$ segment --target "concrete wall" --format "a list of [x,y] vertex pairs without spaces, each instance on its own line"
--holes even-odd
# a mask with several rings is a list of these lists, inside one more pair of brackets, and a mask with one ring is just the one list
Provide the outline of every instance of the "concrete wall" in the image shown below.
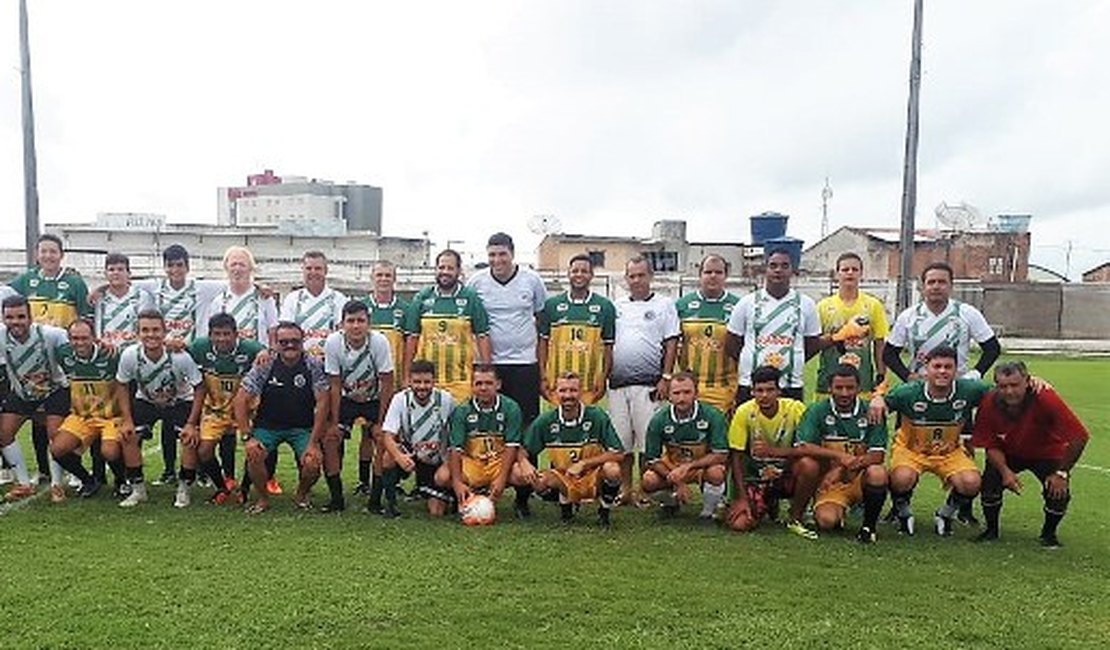
[[1057,339],[1110,339],[1110,285],[1096,284],[1058,284],[1038,283],[1013,285],[1009,284],[983,285],[983,311],[990,323],[1005,336]]

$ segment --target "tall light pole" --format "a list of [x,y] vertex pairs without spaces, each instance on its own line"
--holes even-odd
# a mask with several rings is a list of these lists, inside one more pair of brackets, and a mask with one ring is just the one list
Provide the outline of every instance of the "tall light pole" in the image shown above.
[[821,192],[822,202],[821,239],[823,239],[828,236],[829,229],[828,208],[828,203],[834,194],[830,186],[828,177],[826,175],[825,185]]
[[32,98],[30,58],[27,9],[26,0],[20,0],[19,11],[22,106],[23,155],[25,214],[25,248],[28,267],[36,264],[36,250],[39,233],[39,205],[37,187],[37,166],[34,135],[34,124]]
[[901,260],[897,291],[897,307],[899,311],[906,309],[910,304],[912,295],[913,266],[916,195],[916,171],[918,140],[919,108],[923,4],[923,0],[915,0],[911,58],[903,178],[903,187],[901,211]]

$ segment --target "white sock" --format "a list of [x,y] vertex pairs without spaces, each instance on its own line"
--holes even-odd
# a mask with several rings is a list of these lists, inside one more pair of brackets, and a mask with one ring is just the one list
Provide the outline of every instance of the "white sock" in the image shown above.
[[717,485],[705,483],[702,488],[703,500],[703,507],[699,516],[708,517],[713,515],[725,492],[725,484]]
[[49,467],[51,486],[64,486],[65,482],[64,469],[52,457],[49,463]]
[[11,466],[15,473],[17,482],[22,485],[30,485],[30,479],[21,448],[18,441],[14,441],[6,447],[0,448],[0,452]]

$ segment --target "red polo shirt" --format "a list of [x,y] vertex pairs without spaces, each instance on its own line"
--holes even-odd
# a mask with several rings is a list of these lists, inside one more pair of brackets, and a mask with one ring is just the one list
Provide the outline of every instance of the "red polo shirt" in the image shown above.
[[1089,435],[1084,426],[1054,390],[1044,389],[1038,393],[1034,393],[1016,417],[1009,415],[998,403],[997,390],[992,390],[981,399],[975,421],[972,441],[975,447],[1000,449],[1009,456],[1030,460],[1061,460],[1070,441],[1087,440]]

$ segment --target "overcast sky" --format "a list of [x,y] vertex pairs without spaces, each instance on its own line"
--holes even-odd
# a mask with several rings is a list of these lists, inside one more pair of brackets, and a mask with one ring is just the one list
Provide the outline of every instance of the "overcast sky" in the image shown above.
[[[691,240],[749,240],[748,216],[770,209],[791,215],[790,234],[814,243],[819,236],[821,192],[826,174],[833,188],[830,225],[898,225],[912,10],[911,0],[662,2],[635,0],[532,2],[144,1],[30,0],[42,220],[90,222],[99,211],[158,212],[174,221],[215,222],[215,187],[243,183],[247,175],[270,167],[278,173],[364,182],[384,187],[384,233],[462,240],[479,249],[490,231],[506,228],[526,250],[539,241],[525,226],[531,214],[555,214],[567,232],[647,236],[655,219],[686,219]],[[937,203],[967,201],[987,215],[1003,212],[1033,213],[1033,260],[1063,270],[1065,245],[1073,241],[1072,274],[1110,258],[1110,1],[1003,0],[967,2],[927,0],[924,34],[918,225],[932,228]],[[5,2],[0,10],[0,236],[13,243],[22,231],[17,2]]]

